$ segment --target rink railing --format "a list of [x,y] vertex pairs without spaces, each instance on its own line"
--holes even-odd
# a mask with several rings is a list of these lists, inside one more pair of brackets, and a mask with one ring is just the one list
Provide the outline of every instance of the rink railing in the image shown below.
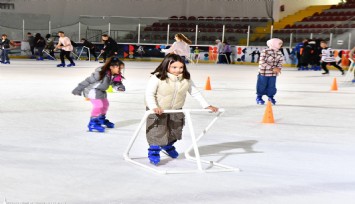
[[[213,119],[201,133],[197,138],[194,131],[193,124],[191,118],[191,112],[210,112],[210,109],[183,109],[181,110],[164,110],[164,113],[184,113],[186,119],[192,142],[192,144],[186,149],[184,153],[186,160],[196,162],[197,168],[196,170],[172,170],[160,169],[164,167],[162,165],[154,166],[153,164],[147,165],[139,162],[130,157],[129,153],[139,134],[149,115],[155,113],[151,110],[146,111],[138,127],[134,133],[125,152],[124,152],[123,156],[126,161],[157,173],[164,174],[194,173],[213,172],[240,171],[238,168],[232,167],[218,163],[213,161],[209,161],[201,159],[201,158],[197,143],[208,131],[217,120],[226,110],[220,108],[216,115]],[[216,167],[216,169],[207,169],[202,167],[202,163],[209,164],[209,168]],[[191,156],[189,152],[194,149],[195,157]]]

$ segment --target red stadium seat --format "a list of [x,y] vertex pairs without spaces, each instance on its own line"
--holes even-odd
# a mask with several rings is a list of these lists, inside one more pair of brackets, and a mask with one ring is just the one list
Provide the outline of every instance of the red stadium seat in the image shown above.
[[194,16],[189,16],[188,19],[190,21],[194,21],[198,19]]
[[187,17],[185,16],[181,16],[180,15],[179,20],[187,20]]

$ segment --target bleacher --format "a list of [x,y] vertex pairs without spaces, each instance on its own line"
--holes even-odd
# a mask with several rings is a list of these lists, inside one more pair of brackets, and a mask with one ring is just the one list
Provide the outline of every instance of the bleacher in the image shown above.
[[196,30],[196,25],[198,25],[198,44],[209,44],[213,43],[217,38],[221,39],[222,34],[223,30],[223,25],[225,25],[225,39],[230,43],[237,43],[238,37],[245,37],[247,33],[249,25],[253,27],[260,26],[265,26],[270,19],[266,18],[260,18],[252,17],[254,18],[242,17],[224,17],[216,16],[218,17],[206,16],[208,17],[200,16],[197,17],[193,16],[186,17],[186,16],[172,16],[166,20],[161,20],[145,27],[142,33],[143,39],[157,41],[166,40],[167,35],[168,24],[170,28],[170,34],[169,39],[174,40],[174,35],[177,33],[184,33],[187,37],[193,41],[195,40]]
[[296,22],[292,25],[287,25],[282,29],[273,31],[273,32],[282,38],[287,41],[289,38],[290,33],[296,34],[298,36],[294,39],[297,41],[301,41],[304,37],[309,37],[311,33],[317,35],[318,38],[329,39],[329,34],[332,33],[338,35],[342,34],[349,31],[355,28],[355,0],[349,0],[345,3],[331,6],[330,9],[325,10],[319,13],[315,13],[311,16],[304,18],[302,21]]

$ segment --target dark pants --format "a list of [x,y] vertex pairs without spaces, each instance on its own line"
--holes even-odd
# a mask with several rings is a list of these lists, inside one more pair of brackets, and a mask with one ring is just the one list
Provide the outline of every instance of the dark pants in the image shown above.
[[34,46],[30,46],[30,50],[32,54],[33,57],[35,54],[34,49],[35,47]]
[[40,57],[43,57],[43,53],[44,47],[36,47],[37,50]]
[[297,66],[298,68],[301,67],[301,56],[299,52],[296,53],[297,59]]
[[327,74],[329,71],[326,66],[328,65],[326,64],[330,64],[330,65],[335,67],[341,71],[342,73],[343,71],[342,67],[340,67],[340,66],[335,63],[337,62],[322,62],[321,65],[322,68]]
[[226,61],[227,59],[226,63],[230,64],[231,62],[230,55],[231,57],[231,52],[227,52],[225,53],[226,57]]
[[[97,55],[96,54],[95,49],[90,49],[90,54],[92,54],[95,58],[96,59],[97,59]],[[89,59],[90,55],[89,57],[89,52],[87,52],[87,56]]]
[[6,49],[2,49],[1,52],[1,61],[4,62],[9,62],[9,55],[8,57],[9,50],[5,48]]
[[71,57],[70,58],[70,54],[71,52],[69,51],[61,50],[60,55],[61,63],[64,64],[65,64],[64,56],[69,60],[71,64],[75,64],[74,63]]
[[272,98],[277,92],[276,85],[276,76],[264,76],[259,74],[257,80],[257,84],[256,88],[257,94],[258,97],[262,97],[263,95],[267,95],[267,96]]

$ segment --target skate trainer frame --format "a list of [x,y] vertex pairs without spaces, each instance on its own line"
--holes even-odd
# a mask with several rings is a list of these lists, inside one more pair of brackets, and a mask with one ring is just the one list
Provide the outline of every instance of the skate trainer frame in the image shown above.
[[[184,112],[190,134],[191,135],[192,143],[187,150],[184,152],[186,160],[196,162],[197,166],[197,170],[174,170],[176,171],[168,170],[158,170],[159,166],[155,168],[151,167],[154,165],[146,165],[142,163],[136,161],[129,157],[129,153],[134,143],[138,136],[141,129],[146,122],[147,119],[150,114],[154,114],[155,113],[151,110],[146,111],[139,125],[130,141],[128,146],[126,150],[123,155],[124,159],[129,162],[137,165],[149,170],[153,171],[157,173],[165,174],[180,173],[197,173],[210,172],[233,171],[239,171],[239,169],[225,165],[212,161],[208,161],[201,159],[197,143],[207,132],[220,116],[224,113],[225,109],[220,109],[216,116],[207,126],[197,138],[196,138],[191,118],[191,112],[211,112],[207,109],[184,109],[180,110],[164,110],[164,113],[175,113]],[[217,167],[217,169],[202,169],[202,163],[208,164],[211,166]],[[189,153],[193,148],[196,157],[191,156]]]

